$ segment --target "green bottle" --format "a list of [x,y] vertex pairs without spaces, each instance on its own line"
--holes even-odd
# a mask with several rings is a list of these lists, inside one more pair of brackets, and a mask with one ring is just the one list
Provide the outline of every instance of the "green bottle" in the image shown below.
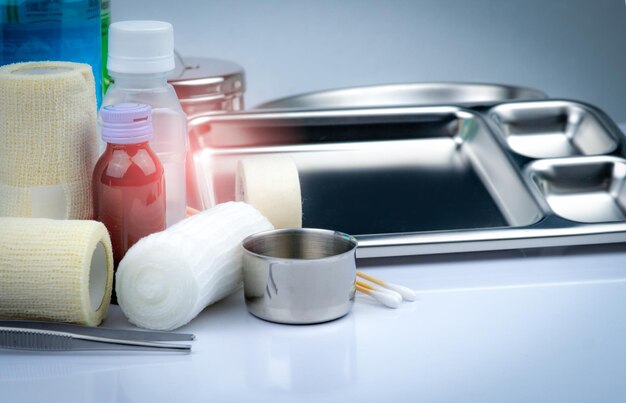
[[102,77],[103,75],[102,83],[103,89],[102,94],[106,93],[107,90],[112,81],[112,80],[108,73],[107,67],[108,45],[108,36],[110,21],[110,0],[101,0],[101,8],[100,12],[101,18],[101,40],[102,62]]

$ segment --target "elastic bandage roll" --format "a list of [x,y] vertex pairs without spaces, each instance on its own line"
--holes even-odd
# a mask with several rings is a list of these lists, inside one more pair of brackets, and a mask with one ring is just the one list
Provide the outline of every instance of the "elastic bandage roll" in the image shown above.
[[92,219],[91,175],[98,157],[98,146],[96,128],[96,102],[93,76],[89,65],[65,62],[31,62],[13,64],[0,67],[0,216],[40,217],[62,219]]
[[236,178],[236,200],[245,202],[250,204],[260,211],[276,228],[290,228],[302,226],[302,206],[300,182],[297,166],[292,158],[283,156],[256,156],[241,159],[238,164]]
[[113,258],[109,235],[103,224],[93,221],[39,219],[34,218],[0,218],[0,319],[47,320],[95,326],[101,323],[107,312],[111,298],[113,274]]
[[225,297],[240,288],[243,280],[241,243],[247,236],[273,228],[269,221],[249,204],[235,202],[221,204],[192,216],[163,231],[144,238],[130,248],[119,265],[116,275],[116,293],[119,305],[129,321],[141,327],[158,330],[172,330],[184,325],[194,318],[207,306]]

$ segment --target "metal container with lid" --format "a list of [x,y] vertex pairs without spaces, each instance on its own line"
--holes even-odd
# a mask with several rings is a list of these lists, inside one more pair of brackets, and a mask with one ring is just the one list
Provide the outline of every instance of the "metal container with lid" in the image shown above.
[[168,82],[173,86],[184,110],[190,122],[197,117],[209,115],[216,113],[242,110],[244,106],[243,96],[245,88],[245,81],[243,68],[239,65],[230,61],[208,58],[182,58],[178,54],[176,68],[168,78]]
[[198,188],[198,177],[193,156],[201,147],[198,134],[207,130],[206,123],[207,117],[220,113],[244,110],[244,104],[243,96],[245,89],[245,78],[243,68],[238,64],[224,60],[208,58],[183,58],[176,52],[176,67],[167,80],[174,88],[184,111],[187,116],[190,151],[187,160],[187,203],[189,207],[202,208]]

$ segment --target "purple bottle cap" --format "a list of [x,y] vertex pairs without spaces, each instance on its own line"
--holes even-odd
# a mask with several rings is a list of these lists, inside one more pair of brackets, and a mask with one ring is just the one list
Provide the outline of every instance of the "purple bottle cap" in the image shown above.
[[100,113],[102,121],[102,128],[101,132],[102,138],[106,143],[121,144],[134,144],[149,141],[152,137],[153,133],[152,124],[152,110],[149,105],[133,103],[122,103],[103,107]]

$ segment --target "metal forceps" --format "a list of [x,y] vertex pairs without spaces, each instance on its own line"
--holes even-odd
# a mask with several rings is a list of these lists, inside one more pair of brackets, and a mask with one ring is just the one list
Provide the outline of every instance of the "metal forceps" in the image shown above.
[[61,323],[34,321],[6,320],[8,321],[0,321],[0,349],[12,349],[38,351],[75,351],[98,350],[123,351],[171,351],[187,353],[191,351],[191,344],[164,343],[162,342],[183,341],[191,341],[196,337],[192,334],[147,331],[121,330],[107,328],[89,327]]

